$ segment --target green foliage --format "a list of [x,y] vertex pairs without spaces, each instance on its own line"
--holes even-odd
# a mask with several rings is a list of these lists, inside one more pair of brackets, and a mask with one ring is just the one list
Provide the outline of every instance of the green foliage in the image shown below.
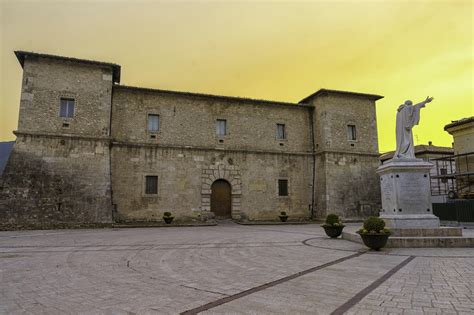
[[325,223],[320,226],[324,227],[343,227],[345,226],[342,222],[339,216],[335,214],[328,214],[326,218],[326,219]]
[[171,217],[172,216],[171,212],[164,212],[163,217]]
[[280,216],[287,216],[287,213],[285,211],[281,211],[280,214]]
[[384,233],[385,224],[384,220],[377,217],[371,216],[364,221],[363,226],[363,230],[369,231],[367,232],[369,233]]
[[338,224],[341,223],[340,217],[337,215],[332,213],[327,215],[325,223],[328,225],[333,226]]

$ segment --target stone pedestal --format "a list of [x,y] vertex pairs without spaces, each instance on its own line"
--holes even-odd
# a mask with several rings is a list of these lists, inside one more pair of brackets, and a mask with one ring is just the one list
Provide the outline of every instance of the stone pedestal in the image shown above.
[[380,177],[382,204],[382,209],[379,216],[384,219],[388,228],[440,228],[439,218],[433,214],[431,199],[430,182],[429,171],[434,165],[421,159],[392,159],[380,166],[377,170]]

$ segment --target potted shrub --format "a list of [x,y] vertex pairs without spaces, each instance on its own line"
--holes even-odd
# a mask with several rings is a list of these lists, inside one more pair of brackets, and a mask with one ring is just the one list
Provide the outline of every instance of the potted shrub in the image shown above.
[[171,213],[172,212],[164,212],[163,216],[163,220],[164,220],[166,224],[170,224],[173,220],[174,218]]
[[331,238],[336,238],[342,234],[343,229],[346,225],[343,225],[339,216],[335,214],[328,214],[326,218],[326,219],[325,223],[321,225],[324,229],[327,235]]
[[364,221],[363,226],[357,233],[360,235],[363,241],[366,246],[377,251],[385,246],[389,237],[391,233],[389,229],[385,228],[385,224],[384,220],[377,217],[371,216]]
[[286,222],[288,218],[288,216],[286,212],[285,211],[281,211],[279,217],[282,222]]

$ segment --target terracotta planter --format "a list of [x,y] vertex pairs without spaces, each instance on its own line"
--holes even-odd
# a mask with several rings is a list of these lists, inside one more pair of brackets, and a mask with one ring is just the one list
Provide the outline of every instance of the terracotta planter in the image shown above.
[[366,246],[377,251],[384,247],[386,247],[385,246],[390,235],[391,234],[361,234],[359,233],[363,241]]
[[331,238],[335,238],[339,237],[342,233],[344,226],[324,226],[323,224],[322,228],[323,227],[326,233],[326,235],[330,237]]
[[288,218],[288,216],[279,216],[279,217],[282,222],[286,222]]
[[166,224],[171,224],[172,220],[173,222],[174,217],[163,217],[164,220]]

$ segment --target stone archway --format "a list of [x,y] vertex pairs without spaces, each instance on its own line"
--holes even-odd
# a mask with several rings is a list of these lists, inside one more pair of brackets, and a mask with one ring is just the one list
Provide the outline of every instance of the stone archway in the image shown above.
[[225,180],[231,185],[231,217],[236,220],[240,219],[241,201],[241,182],[240,171],[238,167],[234,165],[228,165],[221,162],[202,169],[201,202],[201,210],[206,211],[211,211],[211,192],[212,194],[211,185],[217,180]]

